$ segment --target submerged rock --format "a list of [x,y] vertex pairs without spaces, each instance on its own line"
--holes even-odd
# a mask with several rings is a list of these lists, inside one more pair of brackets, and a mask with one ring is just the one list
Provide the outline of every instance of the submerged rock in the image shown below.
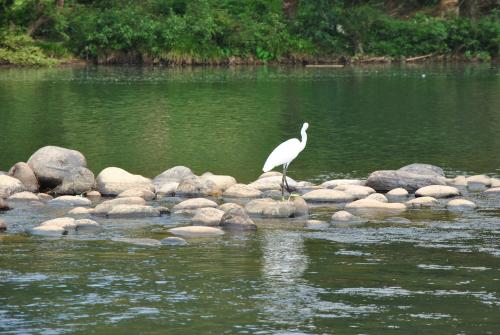
[[11,196],[12,194],[20,192],[25,191],[25,187],[21,181],[13,177],[6,175],[0,175],[0,198],[7,198]]
[[38,200],[45,201],[49,201],[53,199],[54,198],[50,195],[45,193],[38,193],[37,196],[40,199]]
[[216,226],[220,226],[222,217],[224,215],[224,211],[210,207],[206,208],[200,208],[196,210],[192,219],[192,223],[193,225]]
[[386,194],[386,198],[392,202],[397,202],[406,201],[409,195],[408,191],[406,189],[402,188],[397,188],[390,191]]
[[447,203],[446,208],[450,211],[456,211],[454,212],[473,210],[477,208],[477,205],[471,201],[464,199],[455,199],[451,200]]
[[258,228],[255,224],[250,218],[243,208],[232,208],[225,212],[221,219],[221,225],[224,229],[241,230],[255,230]]
[[194,199],[189,199],[181,202],[177,204],[172,208],[175,210],[191,210],[206,207],[211,207],[215,208],[218,206],[217,203],[211,200],[203,198],[192,198]]
[[439,204],[438,200],[432,197],[426,196],[422,197],[419,197],[406,202],[405,204],[409,207],[411,208],[430,207],[434,207],[439,205]]
[[66,195],[64,196],[60,196],[48,201],[49,206],[50,205],[63,206],[90,206],[92,202],[88,199],[83,197],[78,196],[74,196]]
[[186,237],[190,237],[194,238],[199,237],[215,237],[219,236],[224,235],[224,231],[219,228],[212,227],[206,226],[188,226],[184,227],[178,227],[169,229],[170,234]]
[[93,220],[89,219],[77,219],[76,221],[75,219],[76,229],[78,231],[88,231],[99,230],[103,227],[97,222]]
[[127,243],[140,246],[160,246],[161,242],[158,240],[153,239],[149,238],[120,238],[116,237],[111,239],[111,241],[125,243]]
[[294,207],[294,211],[293,216],[296,217],[304,217],[309,215],[309,208],[307,203],[302,197],[296,196],[292,196],[294,197],[291,197],[290,201],[292,201]]
[[96,179],[98,191],[104,195],[117,195],[124,191],[131,189],[145,189],[154,192],[155,189],[151,180],[140,175],[134,175],[120,168],[114,167],[108,167],[100,172]]
[[343,191],[327,189],[320,189],[318,190],[314,190],[303,195],[303,199],[309,202],[330,202],[334,203],[353,201],[356,197],[351,194],[347,193]]
[[368,222],[368,220],[361,218],[350,213],[346,211],[342,210],[334,213],[331,218],[331,223],[334,224],[362,224]]
[[39,188],[38,180],[35,174],[31,168],[27,163],[22,162],[18,162],[9,170],[8,175],[17,179],[21,181],[27,191],[33,192],[37,192]]
[[88,199],[94,202],[99,201],[101,199],[101,195],[100,192],[96,191],[88,191],[90,192],[86,192],[86,194],[85,194]]
[[160,216],[160,212],[156,209],[151,206],[140,205],[120,204],[121,205],[116,205],[112,207],[107,214],[108,217],[113,218],[139,218],[152,217],[156,217]]
[[181,238],[177,237],[168,237],[161,240],[160,239],[160,243],[163,245],[172,246],[188,246],[189,244],[187,241]]
[[325,229],[329,227],[329,223],[319,220],[307,220],[306,224],[306,228],[308,229],[317,230],[321,230]]
[[224,197],[241,198],[258,198],[262,196],[262,192],[259,190],[250,186],[243,184],[235,184],[226,189],[226,190],[223,194]]
[[129,197],[127,198],[118,198],[105,201],[95,207],[94,212],[93,214],[98,215],[106,215],[110,210],[116,206],[121,205],[146,205],[146,201],[142,198],[138,197]]
[[456,188],[451,186],[435,185],[429,185],[431,186],[426,186],[419,189],[415,192],[415,196],[418,197],[423,197],[427,196],[435,198],[446,198],[450,197],[459,196],[460,195],[460,191]]

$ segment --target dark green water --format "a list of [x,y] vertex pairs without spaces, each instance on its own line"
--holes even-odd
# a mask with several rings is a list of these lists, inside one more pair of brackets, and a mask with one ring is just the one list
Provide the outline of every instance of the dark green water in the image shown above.
[[[0,234],[0,333],[11,334],[483,334],[499,334],[500,321],[500,201],[475,194],[465,194],[479,205],[480,211],[452,216],[442,209],[433,212],[409,211],[402,216],[411,220],[410,224],[376,221],[360,226],[311,231],[299,220],[259,221],[257,233],[229,233],[219,239],[191,240],[188,248],[145,247],[111,241],[115,237],[146,237],[159,239],[168,235],[151,232],[152,228],[175,226],[180,222],[170,216],[141,220],[96,219],[105,226],[103,232],[55,239],[37,238],[23,233],[46,219],[64,215],[65,210],[47,207],[18,207],[0,215],[9,227],[9,234]],[[196,173],[208,171],[232,175],[245,183],[257,177],[269,151],[286,137],[298,136],[302,121],[310,122],[308,147],[290,167],[291,177],[319,181],[334,176],[364,177],[371,171],[419,161],[441,165],[452,175],[454,171],[500,173],[500,71],[489,66],[445,67],[436,66],[411,68],[387,67],[328,69],[281,68],[203,69],[92,68],[88,69],[0,69],[0,171],[28,158],[34,150],[49,143],[82,150],[95,173],[107,166],[119,166],[150,177],[178,163],[192,167]],[[314,209],[311,218],[328,219],[334,209]]]

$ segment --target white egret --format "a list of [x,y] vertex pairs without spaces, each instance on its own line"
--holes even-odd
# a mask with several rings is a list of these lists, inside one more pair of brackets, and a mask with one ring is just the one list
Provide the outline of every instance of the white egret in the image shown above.
[[283,165],[282,187],[281,188],[283,197],[285,185],[287,190],[290,194],[291,192],[290,188],[286,179],[286,173],[288,168],[290,164],[304,149],[306,145],[307,141],[307,135],[306,131],[309,125],[307,122],[302,125],[301,135],[302,137],[300,142],[297,138],[293,138],[286,141],[277,146],[272,152],[267,159],[264,165],[263,170],[264,172],[268,172],[278,165]]

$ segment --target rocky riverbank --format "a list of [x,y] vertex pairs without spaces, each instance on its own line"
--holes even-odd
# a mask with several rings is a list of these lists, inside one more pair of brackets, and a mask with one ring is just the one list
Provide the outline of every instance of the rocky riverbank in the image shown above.
[[[188,167],[178,166],[170,168],[152,179],[134,174],[117,167],[104,168],[96,177],[87,167],[87,161],[83,154],[77,151],[49,145],[38,150],[25,162],[16,163],[8,172],[0,172],[0,231],[10,232],[9,223],[1,218],[8,210],[27,209],[48,213],[49,219],[38,222],[33,226],[26,225],[24,231],[32,235],[58,237],[66,235],[95,234],[112,221],[120,222],[142,220],[150,220],[163,226],[159,229],[168,236],[162,240],[147,238],[110,238],[114,241],[152,246],[169,245],[189,245],[183,238],[217,237],[233,231],[254,231],[261,225],[277,223],[294,223],[310,229],[323,229],[334,226],[363,224],[383,219],[401,223],[409,221],[401,216],[410,211],[446,211],[455,215],[480,208],[478,200],[500,196],[500,180],[483,175],[446,177],[442,169],[436,166],[425,164],[411,164],[396,170],[374,171],[365,180],[351,179],[330,180],[318,185],[305,181],[298,181],[288,178],[288,185],[295,190],[290,198],[281,199],[281,173],[272,171],[261,175],[258,179],[248,184],[239,184],[235,178],[225,175],[215,175],[209,172],[197,176]],[[321,220],[317,220],[316,211],[321,211]]]

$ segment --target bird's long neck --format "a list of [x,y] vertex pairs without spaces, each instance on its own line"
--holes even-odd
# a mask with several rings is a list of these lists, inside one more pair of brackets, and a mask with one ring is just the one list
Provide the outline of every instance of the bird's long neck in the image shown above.
[[302,128],[301,133],[301,137],[302,135],[301,142],[301,151],[305,148],[307,141],[307,134],[304,128],[303,130]]

